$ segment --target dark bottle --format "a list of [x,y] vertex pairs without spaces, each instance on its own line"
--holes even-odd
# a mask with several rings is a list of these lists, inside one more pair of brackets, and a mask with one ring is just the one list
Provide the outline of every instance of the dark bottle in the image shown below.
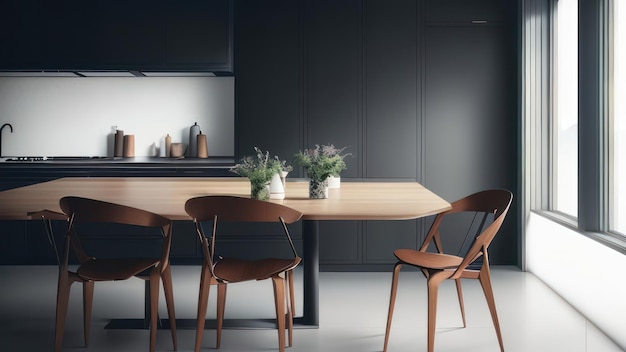
[[188,156],[191,157],[197,157],[198,155],[197,137],[200,133],[200,126],[199,126],[196,121],[193,126],[190,127],[189,137],[189,141]]

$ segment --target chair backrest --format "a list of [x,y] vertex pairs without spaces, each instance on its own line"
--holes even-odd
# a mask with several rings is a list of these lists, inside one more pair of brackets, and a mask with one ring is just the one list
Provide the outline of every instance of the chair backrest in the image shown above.
[[154,227],[163,227],[171,224],[171,220],[159,215],[140,209],[122,205],[86,198],[71,196],[67,196],[60,199],[60,207],[64,213],[73,218],[74,221],[85,222],[108,222],[131,225]]
[[[75,253],[81,263],[85,262],[89,257],[81,246],[76,233],[75,223],[109,223],[147,227],[159,228],[163,239],[161,258],[161,264],[162,268],[166,267],[169,263],[169,253],[171,246],[171,239],[172,221],[160,215],[144,210],[128,206],[92,199],[73,196],[62,197],[59,203],[62,210],[68,217],[68,224],[67,243],[71,242]],[[66,251],[65,260],[67,263],[67,258],[69,246]]]
[[[427,235],[425,242],[420,250],[425,251],[432,239],[439,252],[443,253],[439,230],[443,220],[449,215],[464,212],[470,212],[492,214],[493,218],[492,222],[487,225],[481,223],[478,230],[472,240],[470,247],[464,255],[463,261],[457,270],[458,274],[479,258],[483,256],[487,256],[487,249],[493,239],[498,232],[507,214],[511,204],[513,196],[511,192],[507,190],[486,190],[469,195],[452,203],[451,204],[451,209],[437,215]],[[483,222],[486,218],[482,217],[479,221]]]
[[[217,233],[217,225],[218,221],[230,222],[263,222],[268,223],[272,222],[281,223],[285,235],[293,253],[294,257],[298,257],[296,250],[286,225],[297,222],[302,217],[302,213],[283,205],[266,201],[234,196],[203,196],[190,199],[186,202],[185,207],[186,212],[192,217],[196,226],[196,231],[200,241],[203,245],[204,256],[212,272],[213,268],[215,251],[215,241]],[[212,222],[212,233],[208,239],[202,225],[203,222]]]
[[186,212],[195,220],[200,221],[213,221],[216,216],[222,221],[235,222],[278,222],[280,217],[287,224],[296,222],[302,217],[301,213],[293,209],[280,204],[248,198],[232,196],[203,196],[190,199],[186,202],[185,207]]

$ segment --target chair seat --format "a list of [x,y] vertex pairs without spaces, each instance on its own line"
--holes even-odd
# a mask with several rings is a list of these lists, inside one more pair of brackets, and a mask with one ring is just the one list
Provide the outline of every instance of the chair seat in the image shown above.
[[214,268],[214,273],[218,278],[227,282],[239,282],[251,280],[261,280],[266,279],[276,274],[295,268],[302,259],[297,257],[292,259],[266,258],[258,260],[245,260],[233,258],[223,258],[218,261]]
[[135,258],[113,259],[96,259],[94,258],[80,265],[76,273],[83,279],[97,281],[124,280],[132,277],[140,273],[157,265],[160,261],[159,259],[151,258]]
[[394,254],[398,260],[415,266],[434,269],[446,269],[458,267],[464,258],[457,256],[437,253],[423,252],[411,249],[399,249],[394,251]]

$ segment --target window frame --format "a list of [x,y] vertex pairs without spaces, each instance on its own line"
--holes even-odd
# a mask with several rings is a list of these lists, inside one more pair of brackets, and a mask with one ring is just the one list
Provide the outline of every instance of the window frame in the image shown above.
[[[550,48],[550,64],[551,70],[549,87],[550,93],[550,102],[549,107],[550,111],[549,126],[547,137],[549,149],[548,153],[549,177],[548,175],[549,189],[546,201],[548,207],[546,210],[550,212],[562,222],[566,222],[571,227],[576,227],[578,222],[578,217],[565,212],[557,208],[558,198],[558,189],[557,184],[559,180],[558,173],[562,170],[559,170],[558,165],[559,160],[558,155],[558,122],[559,115],[558,92],[559,88],[558,83],[558,71],[557,67],[560,53],[558,51],[558,4],[560,0],[553,0],[550,4],[550,9],[551,27],[550,34],[552,44]],[[580,159],[577,162],[577,170],[580,165]],[[577,133],[577,139],[579,145],[579,133]],[[572,2],[578,0],[568,0]]]
[[535,174],[535,179],[542,179],[539,185],[541,200],[531,201],[530,209],[622,253],[626,254],[626,235],[609,229],[610,223],[612,170],[613,166],[611,157],[612,137],[610,132],[612,112],[613,93],[611,84],[613,39],[612,30],[612,18],[613,0],[605,0],[593,1],[579,0],[578,19],[578,115],[578,217],[576,218],[552,208],[556,189],[553,185],[555,167],[554,163],[555,105],[555,72],[556,10],[558,0],[551,0],[549,7],[549,39],[550,43],[549,58],[550,79],[547,124],[549,131],[535,130],[536,134],[545,141],[544,146],[548,149],[538,154],[543,158],[549,158],[539,163],[548,166],[549,173],[547,180]]
[[[614,209],[616,194],[614,186],[615,182],[615,168],[613,155],[615,154],[614,148],[615,134],[611,133],[614,129],[615,114],[614,105],[617,101],[616,97],[614,84],[615,80],[615,49],[616,43],[615,26],[614,24],[616,19],[615,4],[616,0],[609,0],[607,18],[608,56],[608,73],[609,77],[607,97],[608,101],[608,125],[609,123],[608,150],[609,155],[608,164],[608,207],[607,232],[617,237],[626,239],[626,233],[620,232],[614,229],[613,225]],[[626,124],[626,121],[622,121],[621,124]],[[623,3],[619,6],[626,6]],[[621,206],[626,207],[626,203]]]

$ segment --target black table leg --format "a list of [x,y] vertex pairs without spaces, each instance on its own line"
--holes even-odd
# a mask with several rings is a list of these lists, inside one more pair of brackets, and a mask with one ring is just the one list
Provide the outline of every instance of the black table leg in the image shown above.
[[295,319],[294,322],[300,325],[315,327],[319,326],[319,222],[316,220],[303,220],[303,259],[304,265],[303,270],[303,281],[304,297],[303,316]]

